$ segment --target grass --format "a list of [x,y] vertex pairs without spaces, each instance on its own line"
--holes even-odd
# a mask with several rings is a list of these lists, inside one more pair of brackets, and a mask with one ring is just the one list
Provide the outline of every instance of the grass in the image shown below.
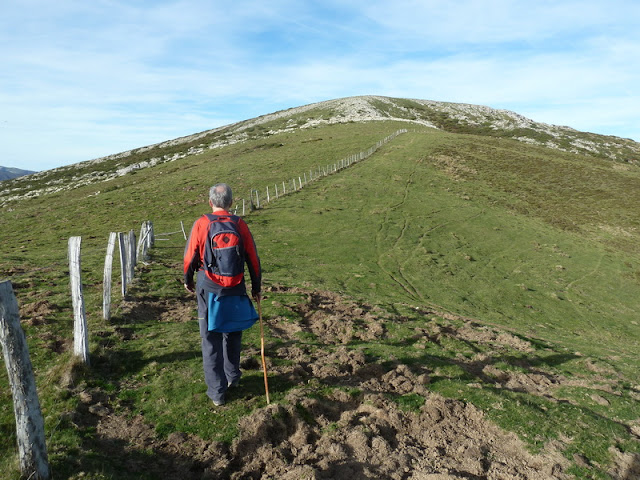
[[[254,228],[267,255],[278,259],[278,264],[270,266],[273,274],[288,284],[309,283],[333,290],[343,290],[368,300],[389,303],[408,301],[435,306],[518,330],[525,334],[551,338],[579,350],[594,347],[611,355],[623,353],[632,356],[638,339],[631,331],[638,306],[636,273],[638,265],[635,247],[621,239],[617,250],[604,233],[588,223],[588,209],[570,204],[564,206],[553,196],[548,201],[546,209],[524,215],[517,210],[521,202],[499,185],[482,182],[453,182],[429,160],[429,150],[439,152],[443,146],[437,135],[424,134],[419,146],[412,147],[408,142],[417,142],[418,135],[399,137],[385,152],[354,168],[349,175],[338,176],[312,186],[302,196],[290,197],[263,212]],[[584,225],[579,231],[560,229],[553,215]],[[297,229],[293,219],[304,215],[305,229]],[[640,203],[636,196],[627,196],[625,205]],[[363,183],[380,187],[368,189],[357,188]],[[530,183],[539,187],[540,182],[533,178]],[[519,189],[529,188],[521,180]],[[540,191],[539,198],[549,198]],[[621,283],[618,278],[630,279]]]
[[[577,453],[591,459],[592,467],[571,467],[577,478],[606,478],[611,445],[628,452],[640,452],[637,440],[624,425],[640,417],[637,395],[640,252],[638,242],[640,198],[638,169],[617,169],[612,162],[525,145],[511,140],[424,130],[401,135],[369,159],[281,199],[246,217],[257,241],[267,284],[331,290],[382,307],[392,317],[387,340],[352,344],[380,364],[428,365],[432,369],[430,390],[475,404],[502,428],[515,432],[536,451],[549,441],[569,437],[564,454],[571,460]],[[142,220],[153,220],[156,233],[177,231],[205,212],[207,187],[221,179],[231,182],[237,198],[248,197],[248,190],[278,183],[366,148],[404,125],[400,121],[328,126],[265,137],[255,139],[143,170],[107,182],[22,201],[0,211],[2,230],[0,277],[11,277],[22,308],[34,312],[38,301],[46,311],[42,320],[25,323],[45,419],[51,463],[59,476],[71,477],[84,470],[92,478],[132,478],[94,444],[95,426],[73,424],[82,402],[63,385],[71,361],[68,350],[58,353],[54,346],[68,341],[72,327],[65,245],[70,235],[83,236],[83,282],[90,327],[91,369],[77,373],[76,390],[105,392],[119,413],[143,416],[161,437],[178,431],[228,443],[236,436],[237,419],[264,405],[261,371],[247,370],[240,397],[220,416],[211,416],[202,385],[199,339],[193,323],[154,318],[154,311],[129,311],[115,292],[115,314],[110,322],[100,318],[102,269],[108,232],[138,229]],[[179,233],[156,243],[149,266],[142,266],[128,300],[142,304],[165,301],[191,302],[178,282],[184,241]],[[465,322],[443,317],[446,311],[473,319],[477,324],[512,334],[534,345],[531,353],[457,336],[443,336],[439,343],[421,344],[412,339],[414,328],[424,328],[426,311],[434,311],[430,325],[461,329]],[[529,393],[495,388],[495,378],[484,372],[477,355],[488,355],[491,365],[504,372],[542,373],[574,380],[554,391],[560,402]],[[0,377],[0,469],[17,478],[13,415],[6,377]],[[295,323],[300,319],[292,307],[306,301],[305,294],[274,291],[265,304],[265,317]],[[272,379],[272,402],[283,402],[292,385],[282,378]],[[402,409],[417,411],[425,399],[413,394],[393,398]],[[314,349],[325,349],[312,334],[302,332],[298,343]],[[245,334],[246,347],[260,348],[256,328]],[[308,386],[322,397],[329,385]],[[269,347],[277,348],[278,340],[268,335]],[[151,451],[139,461],[154,461]],[[604,382],[609,392],[597,389]]]

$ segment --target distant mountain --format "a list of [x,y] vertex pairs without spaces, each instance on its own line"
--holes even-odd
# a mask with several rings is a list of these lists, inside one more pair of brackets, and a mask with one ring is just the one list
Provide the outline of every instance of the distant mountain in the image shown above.
[[0,166],[0,181],[8,180],[30,174],[37,173],[33,171],[23,170],[16,168],[8,167],[4,167]]

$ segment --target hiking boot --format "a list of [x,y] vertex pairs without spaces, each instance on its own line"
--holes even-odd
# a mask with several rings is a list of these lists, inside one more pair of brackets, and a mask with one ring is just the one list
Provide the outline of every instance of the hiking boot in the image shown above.
[[233,388],[238,387],[239,383],[240,383],[240,379],[239,378],[235,380],[228,384],[228,388]]
[[225,400],[223,399],[219,399],[221,400],[212,400],[213,404],[216,406],[221,406],[225,405]]

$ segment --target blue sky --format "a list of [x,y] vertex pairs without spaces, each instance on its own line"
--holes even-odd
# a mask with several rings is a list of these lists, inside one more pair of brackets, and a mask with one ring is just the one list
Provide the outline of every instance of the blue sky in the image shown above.
[[476,0],[311,1],[295,0],[175,1],[73,0],[2,0],[0,7],[0,165],[35,170],[43,170],[124,151],[300,105],[354,95],[376,95],[478,104],[512,110],[538,121],[640,140],[640,2],[608,0],[542,1]]

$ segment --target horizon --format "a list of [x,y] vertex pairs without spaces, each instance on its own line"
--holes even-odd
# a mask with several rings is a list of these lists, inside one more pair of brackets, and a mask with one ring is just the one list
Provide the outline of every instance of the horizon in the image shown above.
[[35,0],[28,3],[0,5],[4,67],[0,80],[0,98],[3,114],[0,118],[0,139],[4,146],[2,166],[40,171],[94,159],[224,126],[282,110],[338,98],[369,95],[471,104],[510,110],[538,122],[640,141],[640,66],[631,60],[640,54],[640,33],[635,26],[640,6],[633,1],[567,1],[538,3],[505,0],[488,3],[466,0],[453,11],[442,1],[417,2],[413,0],[310,4],[281,0],[268,4],[252,1],[232,6],[196,0],[151,2],[99,1],[81,5],[65,0],[56,4]]
[[[0,169],[11,170],[19,170],[26,173],[21,175],[26,175],[43,172],[49,170],[53,170],[60,167],[72,166],[77,164],[99,160],[116,155],[120,155],[126,152],[147,148],[180,138],[198,134],[210,130],[214,130],[230,126],[264,116],[280,112],[310,105],[322,104],[326,101],[341,100],[341,98],[336,99],[322,100],[314,103],[290,107],[280,110],[261,114],[254,117],[237,121],[230,124],[213,127],[210,129],[191,133],[177,137],[164,139],[151,144],[136,146],[129,149],[110,153],[99,157],[84,159],[68,164],[55,166],[47,169],[39,170],[25,170],[14,166],[0,165]],[[546,122],[535,122],[537,123],[549,125],[562,128],[573,128],[566,125],[550,124]],[[383,97],[379,95],[357,95],[350,97],[342,97],[345,98],[372,97]],[[609,136],[616,138],[621,138],[636,141],[631,139],[609,135],[599,134],[595,132],[580,132],[585,133],[594,133],[598,135]],[[464,102],[440,102],[443,103],[452,103],[460,105],[475,105]],[[494,109],[497,111],[511,111],[504,109]],[[426,99],[412,99],[420,101]],[[385,97],[388,98],[401,98],[399,97]],[[404,99],[411,100],[407,97],[403,97]],[[511,112],[518,114],[518,112]]]

